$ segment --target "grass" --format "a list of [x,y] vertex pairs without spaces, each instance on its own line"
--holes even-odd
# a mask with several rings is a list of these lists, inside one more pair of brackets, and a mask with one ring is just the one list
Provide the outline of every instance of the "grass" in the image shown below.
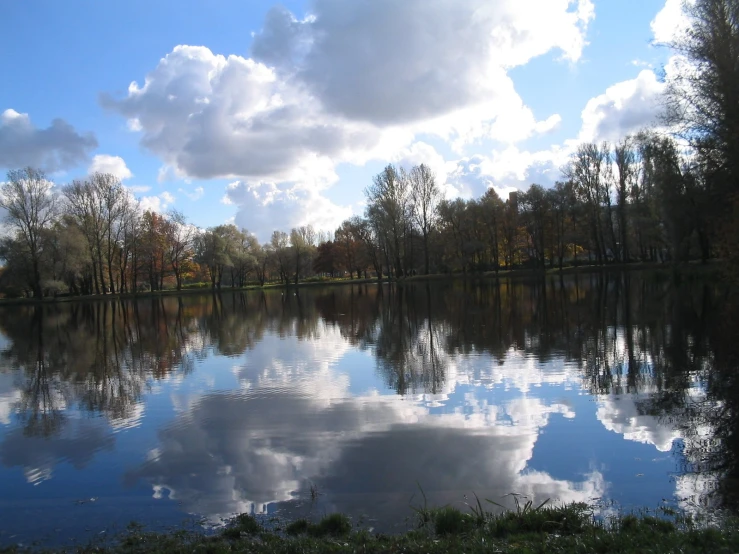
[[[74,296],[69,295],[49,296],[41,298],[25,297],[0,297],[0,305],[35,304],[46,304],[83,301],[104,301],[124,299],[136,299],[152,297],[198,294],[239,292],[258,290],[281,289],[294,289],[296,285],[292,281],[286,285],[280,282],[268,282],[263,285],[255,284],[249,284],[241,288],[228,286],[213,289],[210,283],[193,283],[184,285],[180,291],[173,288],[167,288],[162,290],[152,291],[148,290],[144,291],[106,294],[97,294]],[[357,279],[341,278],[311,280],[299,281],[297,288],[345,285],[378,284],[378,278]],[[384,277],[380,282],[388,282],[388,278]]]
[[[325,277],[312,277],[299,281],[297,288],[343,285],[376,284],[380,282],[396,282],[401,283],[421,281],[444,281],[452,279],[507,279],[535,277],[545,275],[571,274],[576,273],[582,274],[603,272],[630,271],[648,271],[667,274],[677,274],[682,277],[721,277],[726,265],[720,260],[711,260],[708,264],[704,265],[694,261],[675,266],[671,263],[649,262],[636,262],[625,264],[590,265],[566,266],[562,268],[524,268],[502,269],[498,272],[492,271],[484,271],[445,273],[425,275],[406,276],[398,279],[385,276],[379,281],[376,277],[350,279],[346,277],[329,278]],[[85,300],[114,300],[215,292],[226,292],[293,288],[297,286],[292,281],[287,285],[280,282],[269,282],[262,285],[252,283],[240,288],[225,287],[213,289],[210,283],[188,283],[179,291],[170,288],[157,291],[145,291],[94,295],[45,297],[40,299],[23,297],[13,298],[0,298],[0,305],[70,302]]]
[[[718,528],[700,525],[690,517],[663,510],[661,517],[645,514],[628,514],[605,519],[597,518],[590,506],[583,504],[552,506],[546,502],[536,505],[522,497],[514,496],[515,509],[494,513],[483,509],[496,502],[477,498],[464,509],[448,506],[429,508],[424,497],[422,506],[416,506],[417,528],[400,535],[383,535],[353,528],[347,516],[335,512],[314,523],[305,519],[296,520],[283,529],[268,529],[252,516],[245,514],[232,519],[220,532],[211,536],[185,531],[163,534],[147,533],[135,525],[113,544],[78,547],[72,551],[83,553],[126,554],[157,552],[176,554],[188,552],[209,553],[241,552],[275,554],[332,552],[377,553],[436,553],[449,552],[517,554],[552,553],[574,554],[639,553],[726,553],[739,551],[739,521],[727,518]],[[11,549],[0,552],[17,552]]]

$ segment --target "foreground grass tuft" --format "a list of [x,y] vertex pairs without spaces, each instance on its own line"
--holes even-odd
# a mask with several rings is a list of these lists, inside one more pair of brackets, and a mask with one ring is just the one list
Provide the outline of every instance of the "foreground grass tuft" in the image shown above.
[[318,538],[331,536],[335,537],[347,535],[351,532],[352,528],[350,521],[345,515],[339,513],[335,513],[326,516],[316,524],[311,523],[304,519],[299,519],[286,526],[285,532],[291,536],[303,535],[303,534]]
[[161,552],[167,554],[196,553],[264,553],[268,554],[361,552],[369,554],[391,552],[436,554],[450,552],[515,554],[544,553],[564,554],[651,553],[681,553],[686,554],[739,552],[739,520],[726,519],[719,528],[702,528],[689,518],[665,513],[665,518],[648,515],[624,515],[605,522],[595,517],[590,507],[581,503],[558,507],[517,503],[515,510],[494,514],[483,509],[483,502],[478,499],[476,504],[463,511],[451,506],[432,508],[425,506],[416,512],[419,517],[419,528],[400,535],[375,535],[365,530],[353,531],[350,520],[343,514],[329,514],[315,524],[305,519],[296,520],[285,527],[283,533],[264,528],[253,516],[243,515],[233,519],[219,534],[212,536],[182,531],[165,534],[144,533],[140,527],[132,528],[114,544],[103,546],[98,544],[72,550],[79,553],[130,554]]
[[231,539],[237,539],[244,535],[252,535],[260,533],[263,529],[254,516],[247,514],[241,514],[232,520],[222,533],[224,537]]

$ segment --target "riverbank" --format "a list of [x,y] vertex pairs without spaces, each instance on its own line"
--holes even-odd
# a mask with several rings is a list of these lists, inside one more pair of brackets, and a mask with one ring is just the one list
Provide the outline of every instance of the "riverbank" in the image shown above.
[[[227,287],[215,288],[208,286],[189,286],[180,290],[170,289],[155,291],[147,291],[93,295],[67,296],[62,296],[38,298],[29,297],[15,298],[0,298],[0,305],[47,304],[84,301],[102,301],[152,298],[196,294],[203,294],[274,290],[293,289],[297,287],[293,282],[287,285],[283,283],[267,283],[263,285],[254,284],[238,288]],[[377,284],[378,280],[374,278],[352,280],[346,279],[330,279],[315,281],[299,282],[297,288],[346,285],[371,284]],[[386,278],[379,282],[390,282]]]
[[[166,534],[148,533],[133,525],[126,534],[107,544],[93,543],[65,551],[85,553],[124,554],[159,552],[173,554],[197,552],[219,553],[232,552],[276,554],[325,552],[340,553],[445,553],[449,552],[517,554],[532,553],[570,553],[574,554],[609,553],[726,553],[739,551],[739,521],[726,519],[721,525],[708,526],[664,508],[651,515],[623,515],[605,519],[596,517],[590,507],[582,503],[559,507],[519,505],[517,510],[495,515],[485,511],[479,501],[461,510],[449,506],[435,509],[415,507],[418,528],[399,535],[374,534],[366,529],[355,530],[346,515],[331,514],[316,522],[298,520],[283,526],[274,518],[263,522],[245,514],[237,517],[215,534],[208,535],[187,531],[178,531]],[[20,547],[0,550],[4,553],[25,552]]]
[[704,264],[697,262],[690,262],[676,266],[670,263],[663,263],[651,262],[622,264],[566,266],[561,269],[557,268],[520,268],[508,270],[445,274],[418,275],[402,278],[399,280],[405,282],[454,279],[496,279],[535,278],[577,274],[609,273],[646,271],[668,275],[673,274],[688,276],[694,276],[699,275],[720,277],[726,268],[725,262],[718,260],[714,260]]
[[38,298],[0,298],[0,306],[6,305],[58,303],[67,302],[129,299],[139,299],[156,297],[227,292],[242,292],[259,290],[284,289],[385,283],[408,283],[457,280],[487,281],[493,279],[531,279],[561,275],[647,271],[665,275],[674,275],[681,277],[722,278],[726,265],[721,261],[712,261],[706,264],[696,262],[686,263],[676,267],[672,264],[650,263],[612,264],[603,266],[591,265],[568,266],[561,269],[555,268],[527,268],[496,271],[460,273],[446,273],[382,279],[372,278],[351,279],[347,278],[331,278],[302,281],[297,284],[267,283],[263,285],[253,284],[240,288],[223,287],[214,289],[210,286],[188,286],[179,291],[175,289],[108,294],[104,295],[64,296]]

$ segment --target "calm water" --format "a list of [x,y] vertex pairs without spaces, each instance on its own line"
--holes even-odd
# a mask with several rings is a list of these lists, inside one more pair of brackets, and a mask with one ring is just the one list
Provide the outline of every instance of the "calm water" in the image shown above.
[[302,518],[342,510],[364,525],[387,531],[407,529],[412,505],[420,504],[419,484],[432,504],[462,503],[474,493],[504,503],[506,493],[522,493],[535,500],[598,502],[606,510],[666,504],[693,512],[734,506],[737,478],[737,356],[739,349],[738,312],[713,284],[684,284],[678,287],[637,274],[611,274],[500,284],[438,283],[398,287],[370,285],[307,289],[282,295],[279,291],[193,295],[128,301],[6,307],[0,313],[0,544],[40,540],[54,544],[88,540],[123,529],[132,519],[158,530],[198,519],[207,528],[240,511]]

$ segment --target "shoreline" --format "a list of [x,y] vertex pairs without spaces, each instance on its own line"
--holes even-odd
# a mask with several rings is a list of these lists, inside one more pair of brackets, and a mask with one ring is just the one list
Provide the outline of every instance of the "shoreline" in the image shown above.
[[394,278],[369,278],[353,279],[343,278],[302,281],[297,284],[267,283],[263,285],[253,284],[238,288],[227,287],[213,288],[209,286],[189,287],[180,290],[168,289],[157,291],[149,291],[73,296],[62,296],[38,298],[29,297],[13,298],[0,298],[0,306],[39,304],[51,304],[82,301],[102,301],[139,299],[196,294],[215,294],[235,292],[261,291],[274,289],[281,290],[287,289],[387,283],[412,284],[428,281],[451,281],[456,280],[479,281],[487,281],[499,279],[518,279],[545,278],[565,275],[641,271],[653,272],[665,275],[675,275],[679,277],[701,275],[719,278],[726,265],[722,260],[714,260],[705,264],[698,262],[689,262],[676,266],[670,263],[662,263],[656,262],[623,264],[566,266],[562,268],[522,268],[509,270],[459,273],[440,273]]
[[415,514],[415,528],[399,534],[382,534],[354,526],[348,516],[338,513],[329,514],[317,521],[302,519],[284,522],[275,517],[257,518],[248,514],[237,515],[215,533],[181,529],[160,533],[148,532],[139,524],[131,524],[127,531],[115,537],[67,547],[19,546],[0,547],[0,553],[39,552],[66,552],[116,554],[159,552],[170,554],[201,551],[210,553],[241,552],[276,554],[325,552],[368,553],[402,552],[411,554],[451,552],[517,554],[540,552],[556,552],[568,554],[603,553],[679,552],[684,553],[739,551],[739,521],[734,517],[725,517],[718,523],[683,514],[665,506],[654,510],[603,517],[591,506],[580,504],[549,506],[547,501],[537,506],[530,501],[516,503],[515,509],[492,514],[482,507],[497,503],[475,497],[476,501],[460,509],[450,506],[429,509],[426,504],[410,507]]

